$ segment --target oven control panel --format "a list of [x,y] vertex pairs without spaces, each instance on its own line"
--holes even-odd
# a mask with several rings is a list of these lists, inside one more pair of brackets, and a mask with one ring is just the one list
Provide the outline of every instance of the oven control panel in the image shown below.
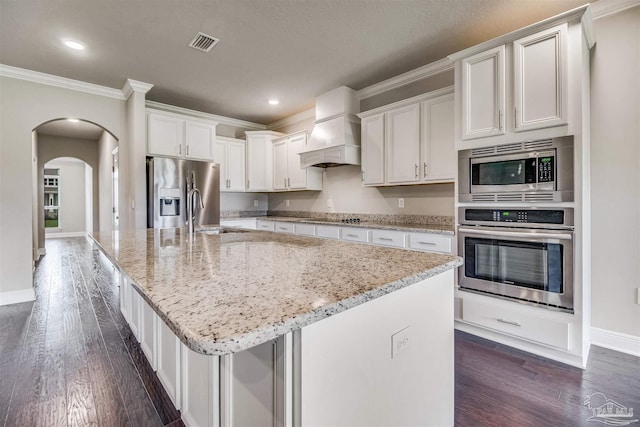
[[480,209],[468,208],[464,210],[464,222],[486,222],[540,224],[544,224],[565,225],[565,210],[517,209]]

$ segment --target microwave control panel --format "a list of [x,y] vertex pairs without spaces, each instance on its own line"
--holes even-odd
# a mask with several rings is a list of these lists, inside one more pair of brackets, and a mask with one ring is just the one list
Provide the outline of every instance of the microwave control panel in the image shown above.
[[537,159],[538,167],[538,182],[553,182],[555,173],[554,162],[554,156],[547,156],[545,157],[540,157]]

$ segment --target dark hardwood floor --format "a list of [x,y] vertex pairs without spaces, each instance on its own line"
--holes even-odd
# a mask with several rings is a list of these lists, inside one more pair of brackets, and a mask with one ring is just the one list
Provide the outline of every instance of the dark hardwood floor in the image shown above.
[[[0,426],[181,426],[180,414],[173,406],[146,360],[119,310],[118,276],[106,259],[85,238],[47,239],[47,254],[36,267],[35,278],[37,301],[0,307]],[[640,412],[640,359],[593,346],[586,371],[571,367],[456,331],[455,425],[461,426],[597,426],[603,423],[587,420],[593,413],[584,403],[588,396],[599,393],[627,408]]]

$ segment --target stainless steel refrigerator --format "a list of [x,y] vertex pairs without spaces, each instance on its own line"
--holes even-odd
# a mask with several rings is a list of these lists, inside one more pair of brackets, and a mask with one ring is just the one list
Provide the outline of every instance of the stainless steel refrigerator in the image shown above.
[[187,225],[187,195],[193,176],[195,186],[200,192],[204,208],[196,208],[196,225],[218,225],[220,214],[220,197],[219,164],[211,162],[168,158],[155,157],[147,159],[147,227],[152,228],[158,228],[181,227]]

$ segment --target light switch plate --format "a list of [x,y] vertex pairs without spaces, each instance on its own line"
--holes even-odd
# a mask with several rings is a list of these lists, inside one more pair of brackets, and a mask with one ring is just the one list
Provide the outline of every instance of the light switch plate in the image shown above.
[[255,198],[253,205],[254,203],[254,207],[258,207],[259,205],[259,201],[256,199]]
[[409,325],[407,327],[396,333],[391,336],[392,348],[391,355],[392,359],[398,357],[401,353],[405,352],[409,349],[411,345],[410,332],[411,330]]
[[405,203],[404,198],[399,198],[398,201],[398,206],[399,208],[403,208],[405,207]]

